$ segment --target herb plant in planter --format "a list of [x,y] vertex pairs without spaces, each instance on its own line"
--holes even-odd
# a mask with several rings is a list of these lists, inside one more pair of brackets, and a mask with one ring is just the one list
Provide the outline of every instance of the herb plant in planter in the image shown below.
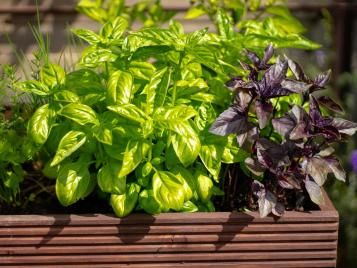
[[[33,80],[26,81],[19,84],[22,90],[41,96],[45,104],[38,108],[30,120],[28,126],[28,133],[35,143],[52,157],[45,163],[45,175],[56,177],[56,194],[62,205],[69,206],[90,194],[97,184],[102,192],[111,194],[110,203],[118,216],[125,216],[137,207],[149,213],[157,213],[171,210],[180,211],[215,210],[210,200],[212,195],[222,194],[211,180],[218,180],[220,163],[231,163],[243,160],[246,156],[244,150],[239,149],[235,140],[230,137],[217,138],[208,133],[209,124],[214,120],[217,110],[230,100],[230,93],[216,77],[205,77],[200,62],[194,52],[195,48],[204,45],[206,29],[185,35],[180,24],[174,21],[168,29],[145,29],[124,35],[127,24],[123,18],[119,17],[104,24],[99,34],[86,30],[73,30],[78,36],[92,44],[86,49],[80,62],[81,68],[67,74],[60,66],[48,63],[41,68],[39,81]],[[213,149],[219,150],[221,155],[219,161],[213,162],[211,155]],[[161,53],[156,63],[150,63],[147,59],[157,53]],[[210,45],[205,44],[207,51]]]
[[273,46],[268,46],[261,60],[255,52],[248,51],[248,56],[252,64],[241,63],[248,73],[247,77],[235,77],[227,82],[227,86],[236,93],[233,104],[219,116],[210,129],[211,133],[222,136],[235,134],[240,147],[244,147],[251,154],[241,165],[242,169],[251,180],[251,190],[258,199],[259,210],[262,217],[272,213],[280,217],[284,212],[284,203],[295,202],[293,207],[298,208],[303,206],[306,192],[314,203],[320,205],[324,203],[321,187],[327,179],[327,175],[331,173],[339,180],[345,181],[345,173],[338,159],[333,154],[332,144],[341,141],[354,134],[357,129],[357,124],[341,118],[332,117],[327,114],[328,109],[338,113],[343,111],[341,107],[329,97],[321,95],[317,97],[314,93],[322,90],[329,80],[330,72],[322,73],[312,80],[308,77],[297,63],[287,57],[278,59],[275,64],[268,64],[273,55]]
[[[72,30],[75,35],[88,43],[75,69],[70,71],[48,61],[41,65],[34,79],[15,83],[18,88],[35,96],[40,104],[27,123],[27,140],[31,147],[31,159],[41,160],[45,177],[53,180],[58,201],[70,210],[81,199],[106,200],[119,218],[102,214],[38,216],[0,216],[0,250],[3,263],[14,265],[24,264],[66,267],[76,265],[118,266],[135,263],[142,267],[160,264],[160,266],[257,265],[269,267],[331,267],[335,265],[338,216],[327,198],[327,206],[313,207],[308,200],[321,204],[323,192],[319,189],[328,173],[334,173],[341,180],[345,177],[337,159],[331,156],[330,144],[354,132],[357,125],[345,120],[328,117],[320,104],[339,111],[339,106],[327,97],[313,97],[311,93],[323,88],[327,81],[328,73],[310,81],[296,63],[286,58],[272,59],[273,45],[268,46],[262,60],[257,56],[265,45],[271,43],[277,47],[317,48],[316,44],[302,37],[302,29],[296,26],[279,29],[277,20],[294,21],[285,7],[271,4],[267,17],[252,19],[238,16],[241,4],[237,8],[234,18],[216,0],[209,3],[213,7],[209,15],[217,27],[217,33],[209,33],[207,28],[186,34],[181,23],[172,20],[167,28],[154,26],[131,31],[132,20],[126,18],[135,11],[116,4],[117,10],[104,3],[118,3],[122,1],[85,1],[80,2],[79,9],[103,24],[99,32],[82,29]],[[149,21],[144,26],[158,25],[168,18],[150,12],[157,9],[150,9]],[[199,212],[195,213],[165,213],[155,216],[136,213],[126,216],[134,211],[155,214],[163,212]],[[261,216],[267,216],[271,212],[281,218],[262,217],[254,211],[258,202]],[[205,7],[207,1],[197,1],[189,13],[197,7]],[[305,207],[308,214],[291,211]],[[253,65],[238,62],[250,58]],[[329,167],[320,174],[321,164]],[[201,213],[217,210],[230,212]],[[239,74],[226,84],[232,74]],[[233,106],[224,111],[234,99]],[[238,22],[238,32],[233,26]]]

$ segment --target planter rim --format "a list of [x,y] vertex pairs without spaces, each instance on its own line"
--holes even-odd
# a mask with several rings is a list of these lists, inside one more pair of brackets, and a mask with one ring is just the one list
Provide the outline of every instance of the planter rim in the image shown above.
[[29,225],[33,226],[38,225],[44,226],[63,225],[107,225],[118,224],[129,225],[141,223],[144,224],[183,224],[192,222],[205,224],[221,222],[237,223],[250,221],[256,223],[286,223],[299,221],[300,222],[318,222],[322,220],[326,222],[336,222],[338,219],[338,213],[334,207],[326,192],[323,192],[325,203],[319,210],[299,212],[297,211],[286,211],[282,217],[275,217],[271,215],[264,218],[260,217],[258,212],[213,212],[177,213],[173,212],[169,213],[162,213],[158,215],[152,215],[141,213],[134,213],[124,218],[119,218],[112,214],[66,214],[28,215],[0,215],[0,226],[24,226]]

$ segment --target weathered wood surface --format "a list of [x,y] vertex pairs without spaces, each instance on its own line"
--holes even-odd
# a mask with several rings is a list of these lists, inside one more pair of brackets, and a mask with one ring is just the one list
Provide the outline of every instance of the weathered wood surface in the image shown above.
[[338,232],[338,215],[327,197],[327,204],[318,211],[304,212],[288,212],[281,218],[266,217],[261,219],[257,213],[199,213],[187,214],[171,213],[155,216],[136,214],[120,220],[112,215],[56,215],[42,216],[38,215],[0,216],[0,267],[158,267],[247,267],[335,267]]

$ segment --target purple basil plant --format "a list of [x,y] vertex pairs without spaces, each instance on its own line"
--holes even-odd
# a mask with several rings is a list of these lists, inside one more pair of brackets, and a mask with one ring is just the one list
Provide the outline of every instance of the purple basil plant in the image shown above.
[[274,48],[270,45],[266,49],[262,60],[255,52],[247,51],[247,56],[253,64],[240,63],[247,73],[246,77],[235,77],[226,83],[227,87],[235,93],[233,104],[217,118],[210,129],[211,133],[222,136],[235,134],[239,145],[249,151],[251,155],[245,161],[244,166],[250,173],[252,180],[252,191],[257,199],[260,215],[263,217],[271,213],[280,217],[285,211],[284,203],[280,202],[277,193],[281,190],[288,190],[306,194],[315,204],[324,204],[321,188],[330,173],[334,175],[338,180],[345,181],[345,173],[331,146],[334,143],[343,141],[349,136],[353,135],[357,129],[356,123],[329,115],[332,113],[342,113],[344,109],[328,96],[317,96],[315,92],[323,90],[330,77],[330,71],[320,74],[314,79],[310,79],[304,72],[300,65],[287,57],[278,57],[275,64],[269,64],[274,53]]

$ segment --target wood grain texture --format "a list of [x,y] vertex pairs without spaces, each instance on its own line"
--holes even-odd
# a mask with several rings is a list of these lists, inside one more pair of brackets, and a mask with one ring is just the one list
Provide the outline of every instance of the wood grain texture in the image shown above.
[[326,204],[319,211],[299,212],[287,212],[282,218],[267,217],[261,219],[256,212],[244,213],[170,213],[153,216],[141,214],[135,214],[120,220],[112,215],[93,214],[89,215],[50,215],[46,216],[36,215],[0,215],[0,267],[139,267],[219,267],[335,267],[338,232],[338,214],[326,195]]

